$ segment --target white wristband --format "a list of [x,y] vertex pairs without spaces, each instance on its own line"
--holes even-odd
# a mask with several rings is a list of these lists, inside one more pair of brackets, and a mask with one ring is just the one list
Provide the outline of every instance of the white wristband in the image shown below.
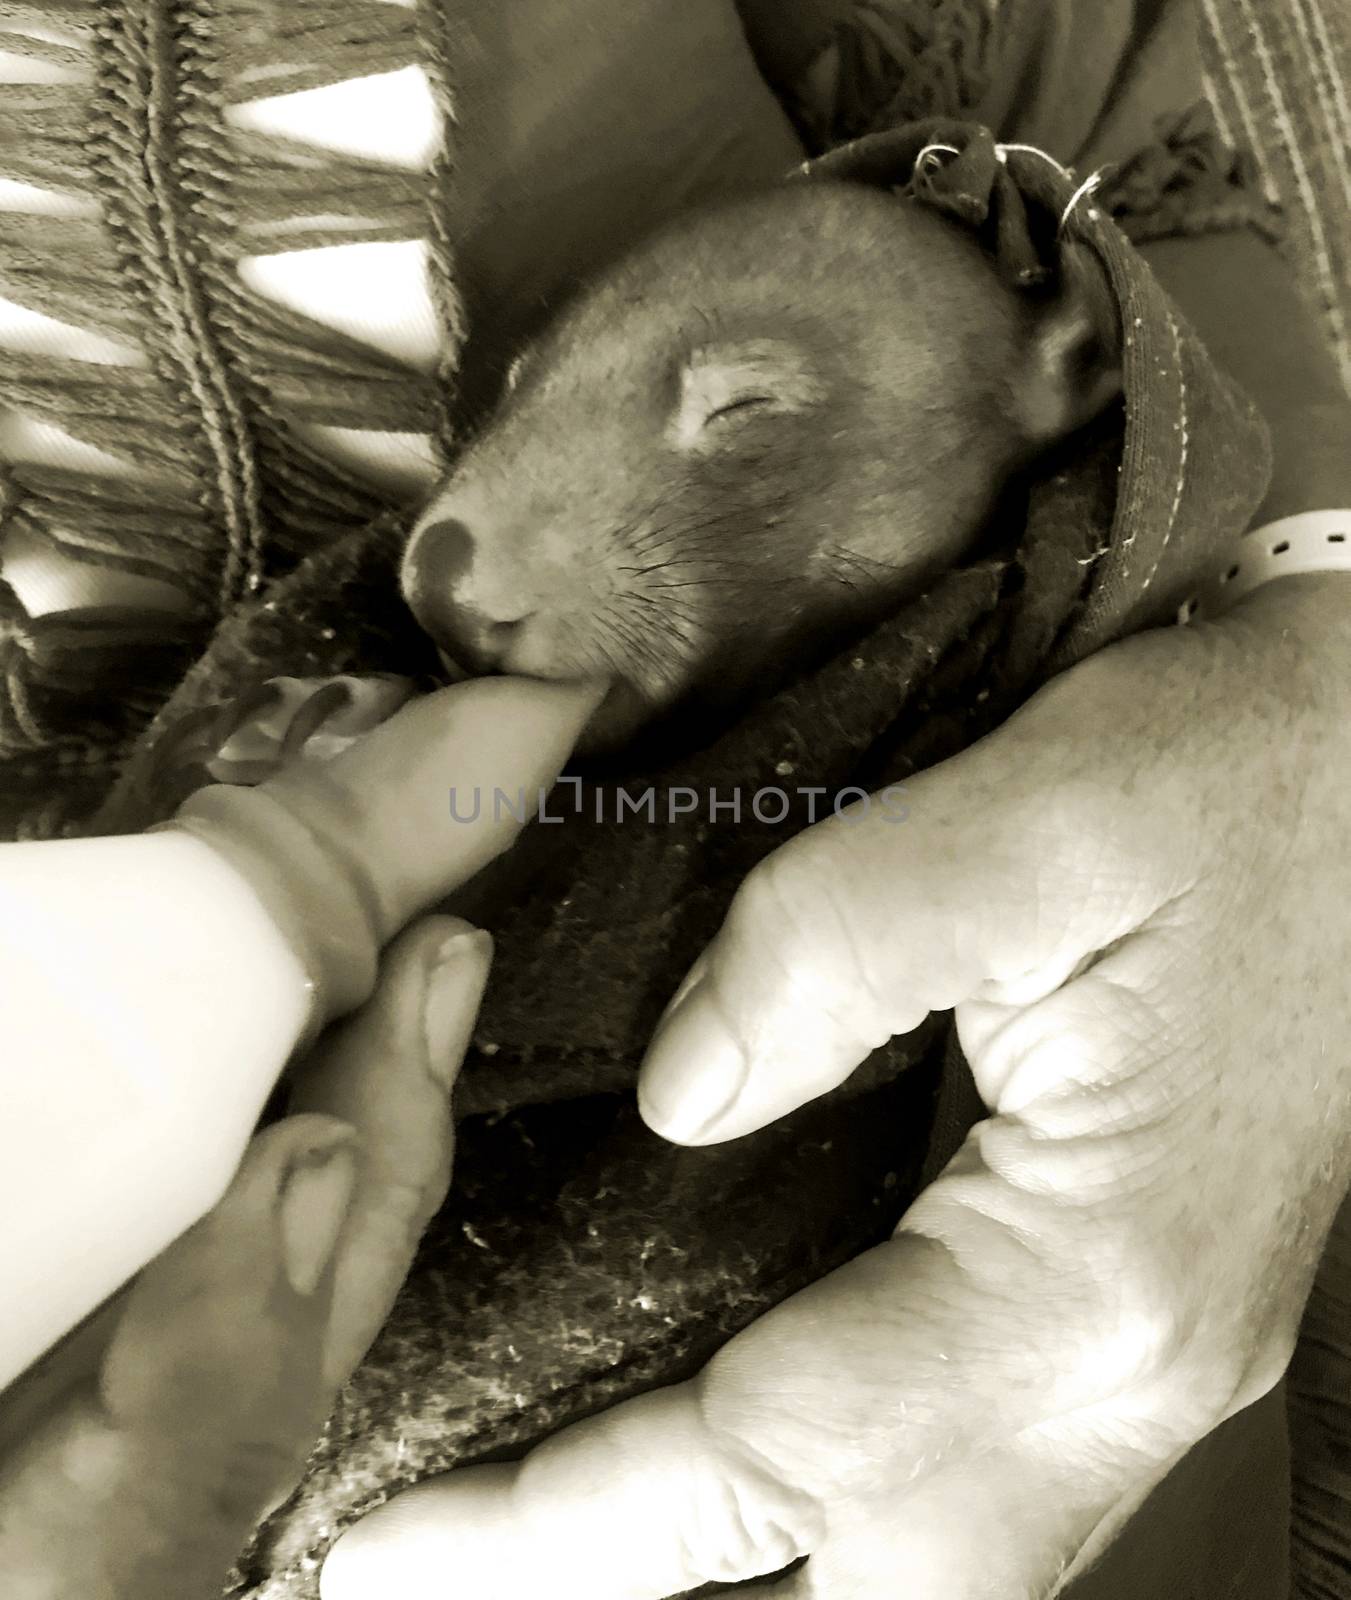
[[1351,571],[1351,509],[1314,511],[1290,516],[1251,531],[1238,540],[1223,568],[1206,584],[1180,606],[1176,620],[1181,624],[1218,615],[1231,607],[1239,598],[1268,581],[1288,575],[1337,570]]

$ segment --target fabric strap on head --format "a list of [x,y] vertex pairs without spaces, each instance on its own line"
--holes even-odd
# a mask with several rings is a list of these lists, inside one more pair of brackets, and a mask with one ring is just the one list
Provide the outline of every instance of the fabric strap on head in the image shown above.
[[[1171,615],[1182,602],[1213,522],[1206,500],[1214,495],[1237,511],[1258,480],[1264,485],[1270,471],[1269,441],[1253,403],[1216,368],[1131,245],[1129,233],[1153,233],[1157,222],[1141,191],[1165,182],[1153,152],[1128,169],[1079,177],[1033,146],[999,144],[990,130],[971,123],[935,120],[863,138],[802,165],[796,177],[845,179],[887,187],[934,209],[974,232],[1010,285],[1033,293],[1072,275],[1121,351],[1125,415],[1122,469],[1115,514],[1087,573],[1082,605],[1066,629],[1055,659],[1062,666],[1109,639]],[[1200,132],[1190,146],[1208,203],[1233,206],[1225,162]]]

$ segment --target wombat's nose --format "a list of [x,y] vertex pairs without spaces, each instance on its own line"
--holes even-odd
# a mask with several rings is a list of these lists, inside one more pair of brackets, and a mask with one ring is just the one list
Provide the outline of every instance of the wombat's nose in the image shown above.
[[484,673],[501,668],[531,611],[490,601],[481,596],[475,572],[475,541],[468,527],[457,519],[446,519],[423,528],[411,553],[413,569],[409,603],[420,624],[444,650],[471,672]]

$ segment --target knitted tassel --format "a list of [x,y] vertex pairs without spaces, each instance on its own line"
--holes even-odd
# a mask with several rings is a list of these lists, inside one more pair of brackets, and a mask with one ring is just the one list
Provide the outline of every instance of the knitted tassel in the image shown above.
[[142,314],[116,273],[97,222],[90,219],[0,212],[0,294],[21,306],[131,346],[139,345],[143,326]]
[[92,35],[96,29],[101,8],[97,0],[0,0],[0,22],[21,26],[31,24],[43,29],[55,29],[82,37]]
[[186,180],[185,187],[196,185],[204,200],[226,204],[235,220],[236,239],[244,251],[257,252],[416,237],[423,224],[428,181],[425,173],[399,171],[374,163],[336,154],[319,156],[306,147],[281,145],[276,139],[239,129],[230,131],[230,168],[224,173]]
[[[454,379],[465,322],[454,283],[449,234],[454,185],[448,149],[420,171],[257,132],[235,120],[237,106],[421,66],[444,126],[451,112],[442,18],[432,9],[367,0],[139,0],[0,0],[0,50],[61,70],[75,81],[7,85],[0,107],[0,176],[77,202],[77,215],[0,210],[0,296],[26,310],[128,348],[124,364],[0,348],[0,417],[18,418],[14,461],[1,464],[0,538],[23,535],[28,549],[164,581],[181,590],[198,654],[220,615],[321,545],[379,515],[389,497],[320,447],[325,428],[436,436],[434,450],[444,464],[455,436]],[[163,613],[117,634],[128,657],[120,714],[89,697],[90,637],[32,621],[6,585],[0,649],[8,712],[0,711],[0,759],[22,749],[42,827],[63,831],[94,789],[72,790],[115,768],[123,745],[170,686],[153,644]],[[447,336],[434,374],[413,373],[391,357],[251,290],[239,277],[240,259],[301,249],[430,239],[434,303]],[[124,462],[125,474],[55,470],[62,436]],[[5,767],[14,827],[28,778]],[[37,804],[44,775],[71,804]],[[67,672],[56,661],[63,648],[77,653]]]
[[939,0],[901,6],[884,0],[857,0],[833,27],[829,40],[806,71],[797,93],[797,120],[812,150],[821,151],[888,126],[935,117],[960,117],[977,102],[984,79],[984,55],[989,23],[988,8],[974,4],[952,5]]
[[79,86],[48,84],[6,85],[0,104],[0,176],[66,192],[92,193],[97,182],[86,135],[87,92]]
[[0,53],[14,55],[60,68],[69,73],[80,73],[88,70],[90,63],[88,52],[73,45],[61,44],[48,38],[25,33],[0,30]]
[[1279,210],[1264,199],[1252,155],[1234,152],[1222,140],[1213,108],[1198,103],[1171,124],[1160,128],[1158,141],[1109,177],[1101,192],[1122,227],[1135,242],[1231,227],[1252,226],[1275,243],[1285,234]]
[[251,100],[261,93],[281,96],[420,63],[414,14],[409,9],[380,0],[361,4],[351,0],[305,0],[303,6],[281,0],[229,0],[214,10],[220,27],[228,30],[232,45],[220,80],[227,100]]

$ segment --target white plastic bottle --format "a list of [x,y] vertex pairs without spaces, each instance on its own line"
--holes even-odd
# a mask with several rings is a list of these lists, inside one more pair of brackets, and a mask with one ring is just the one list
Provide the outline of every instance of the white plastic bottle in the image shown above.
[[[596,703],[598,689],[498,677],[425,695],[325,764],[302,762],[256,789],[213,786],[194,795],[171,822],[143,835],[0,845],[0,1389],[217,1202],[229,1182],[260,1113],[295,1045],[370,995],[381,947],[407,921],[442,898],[509,844],[542,791],[552,784]],[[511,795],[512,805],[450,806],[451,788]]]

